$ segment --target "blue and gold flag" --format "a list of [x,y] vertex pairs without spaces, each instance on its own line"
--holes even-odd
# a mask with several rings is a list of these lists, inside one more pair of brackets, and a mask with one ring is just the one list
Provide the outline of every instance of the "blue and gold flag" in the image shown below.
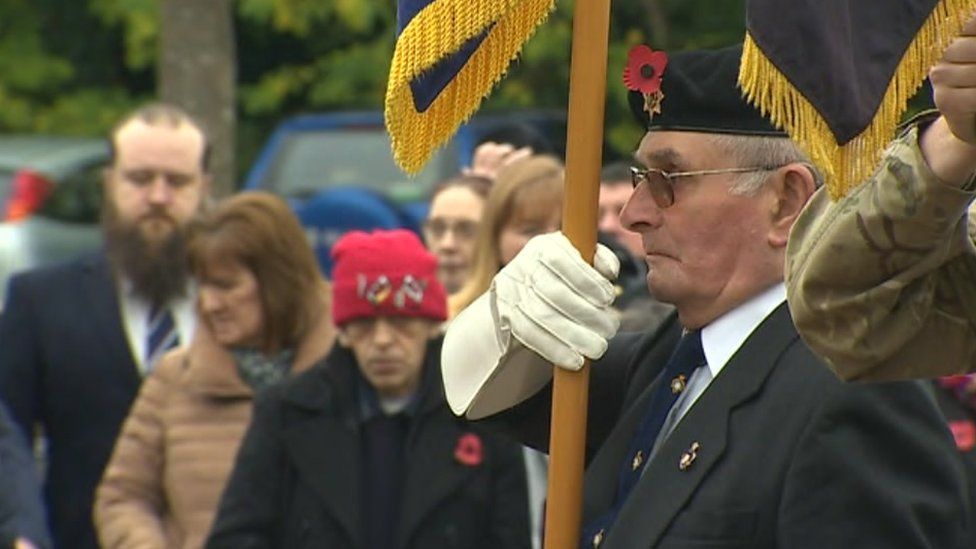
[[554,8],[555,0],[399,0],[397,18],[398,37],[391,65],[385,101],[386,124],[392,140],[394,158],[406,172],[415,173],[421,169],[436,148],[448,140],[460,125],[470,117],[501,78],[526,41]]
[[749,100],[801,145],[826,175],[831,196],[837,198],[871,175],[883,150],[892,137],[910,99],[922,84],[930,67],[935,64],[976,7],[976,0],[747,0],[747,32],[738,82]]

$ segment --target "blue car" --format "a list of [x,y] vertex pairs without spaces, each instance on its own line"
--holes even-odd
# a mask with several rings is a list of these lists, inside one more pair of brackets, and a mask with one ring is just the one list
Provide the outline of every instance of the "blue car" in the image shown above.
[[384,126],[382,113],[378,111],[324,113],[300,115],[281,122],[274,131],[255,162],[244,183],[244,189],[269,191],[288,199],[308,232],[310,241],[326,276],[331,272],[330,248],[340,235],[350,230],[406,228],[419,232],[427,211],[429,193],[436,184],[453,176],[469,164],[475,147],[483,141],[522,141],[541,151],[563,156],[566,118],[564,112],[531,110],[477,116],[461,127],[453,139],[437,151],[421,172],[413,176],[406,175],[394,163],[390,149],[390,140]]

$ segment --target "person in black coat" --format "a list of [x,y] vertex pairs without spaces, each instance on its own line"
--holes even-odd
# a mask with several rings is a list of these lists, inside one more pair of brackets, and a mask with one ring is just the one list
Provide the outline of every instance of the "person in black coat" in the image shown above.
[[14,424],[5,405],[0,400],[0,547],[29,547],[46,548],[51,546],[44,510],[41,502],[35,463],[26,442]]
[[417,236],[405,231],[348,234],[334,246],[333,311],[340,343],[322,363],[260,397],[222,500],[207,546],[212,549],[339,547],[347,549],[526,549],[530,546],[526,478],[519,447],[451,414],[444,399],[439,362],[441,341],[440,324],[446,317],[446,295],[436,276],[436,258],[424,249]]
[[800,149],[743,101],[735,85],[741,48],[673,55],[663,73],[663,99],[637,97],[637,114],[653,118],[634,158],[647,167],[634,173],[635,188],[621,215],[623,224],[643,237],[649,291],[677,308],[657,332],[618,335],[611,307],[617,263],[609,249],[599,247],[591,268],[560,232],[535,238],[495,278],[491,289],[454,320],[446,334],[442,356],[447,397],[454,411],[473,419],[485,418],[537,447],[548,443],[551,364],[574,370],[591,358],[584,498],[579,546],[606,549],[811,549],[860,547],[963,549],[969,528],[969,487],[959,455],[928,387],[915,381],[869,385],[843,384],[799,338],[787,307],[782,265],[789,232],[820,179]]
[[[0,317],[0,396],[5,400],[20,431],[32,442],[39,428],[46,440],[44,496],[56,548],[93,549],[97,547],[92,517],[93,494],[143,376],[165,349],[179,339],[188,342],[194,326],[193,300],[183,257],[183,228],[204,205],[208,194],[207,141],[199,125],[180,109],[167,105],[149,105],[124,118],[110,135],[112,161],[105,173],[103,223],[106,239],[106,250],[61,264],[15,275],[9,282],[6,302]],[[155,332],[164,336],[154,339],[152,325],[169,329]],[[168,322],[153,323],[152,318],[168,318]]]

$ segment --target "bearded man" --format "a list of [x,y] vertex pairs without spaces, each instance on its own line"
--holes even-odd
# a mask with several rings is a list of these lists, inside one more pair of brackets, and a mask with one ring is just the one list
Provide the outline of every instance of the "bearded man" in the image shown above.
[[0,397],[8,403],[15,421],[30,441],[42,434],[46,441],[44,496],[55,547],[97,548],[91,517],[92,497],[120,428],[143,377],[166,349],[188,339],[194,328],[193,290],[184,265],[184,228],[205,204],[209,191],[208,142],[199,124],[177,107],[156,103],[135,111],[116,125],[109,138],[112,159],[104,175],[103,225],[106,245],[103,251],[64,264],[23,273],[10,279],[5,308],[0,316]]

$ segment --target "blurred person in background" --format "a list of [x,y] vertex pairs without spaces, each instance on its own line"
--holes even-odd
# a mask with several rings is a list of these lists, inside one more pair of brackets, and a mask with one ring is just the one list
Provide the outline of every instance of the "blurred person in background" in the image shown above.
[[452,316],[457,314],[488,288],[492,278],[508,261],[512,259],[532,236],[558,230],[560,226],[564,171],[562,163],[552,156],[532,156],[508,165],[500,171],[488,196],[475,244],[473,268],[466,283],[449,301]]
[[[438,276],[450,296],[457,293],[466,282],[471,269],[474,241],[487,195],[500,170],[533,154],[532,145],[543,146],[541,135],[521,126],[505,126],[483,137],[484,141],[475,148],[471,166],[464,168],[461,174],[439,184],[432,193],[428,218],[423,228],[424,237],[428,248],[438,256],[439,262]],[[511,139],[524,145],[493,141],[494,139]]]
[[485,141],[476,147],[473,156],[471,166],[462,169],[462,175],[466,175],[482,177],[493,181],[497,176],[499,171],[506,166],[533,155],[534,151],[531,147],[527,146],[518,147],[510,143],[490,141]]
[[598,241],[611,249],[620,261],[620,273],[614,282],[616,297],[613,305],[620,313],[620,331],[654,331],[674,309],[671,305],[660,302],[648,293],[645,280],[647,269],[643,244],[639,234],[631,231],[621,223],[620,215],[634,188],[631,166],[628,162],[617,161],[607,165],[601,170],[598,206]]
[[[464,287],[449,300],[452,317],[460,312],[477,297],[487,290],[494,275],[517,254],[529,239],[536,235],[555,231],[560,229],[564,177],[564,167],[555,157],[536,155],[512,163],[500,171],[489,195],[474,249],[474,268]],[[544,454],[524,446],[523,453],[527,476],[531,523],[534,547],[541,548],[542,510],[547,490],[548,459]]]
[[525,482],[518,446],[486,433],[451,414],[444,399],[440,368],[441,324],[447,317],[445,291],[436,277],[436,259],[410,231],[396,230],[346,233],[334,246],[333,311],[339,343],[325,360],[299,376],[274,387],[259,398],[252,423],[242,445],[207,546],[213,548],[324,547],[350,549],[461,549],[528,548],[529,542]]
[[0,400],[0,547],[20,549],[39,548],[47,548],[51,546],[50,535],[48,531],[38,483],[35,462],[26,441],[13,422],[5,405]]
[[620,215],[633,190],[631,170],[631,164],[621,161],[607,164],[601,171],[598,204],[598,231],[612,238],[619,246],[628,251],[631,257],[638,259],[643,258],[645,254],[639,234],[624,227],[620,220]]
[[123,427],[95,500],[95,519],[101,547],[108,549],[153,548],[202,548],[242,437],[251,417],[253,396],[293,373],[304,371],[328,352],[334,339],[330,308],[330,290],[320,273],[301,226],[284,200],[263,192],[249,192],[228,199],[191,226],[188,254],[190,269],[198,284],[198,327],[190,344],[167,353],[147,378]]
[[471,164],[462,170],[462,175],[475,175],[494,180],[502,169],[509,165],[534,155],[556,155],[556,149],[550,139],[536,127],[526,122],[521,121],[500,124],[481,135],[475,147]]
[[434,190],[431,197],[428,217],[424,224],[423,231],[427,247],[438,257],[438,278],[449,294],[455,293],[463,286],[471,270],[475,238],[492,181],[484,177],[469,175],[461,175],[442,182]]
[[205,206],[210,188],[208,141],[199,124],[177,107],[155,103],[134,111],[115,126],[109,138],[111,161],[104,174],[103,226],[106,243],[105,250],[64,264],[23,273],[10,279],[6,303],[0,319],[0,392],[22,433],[33,442],[38,426],[46,441],[44,495],[55,546],[73,549],[93,549],[97,546],[92,520],[94,492],[122,424],[144,376],[163,353],[179,341],[188,341],[194,329],[193,288],[185,266],[185,225]]

